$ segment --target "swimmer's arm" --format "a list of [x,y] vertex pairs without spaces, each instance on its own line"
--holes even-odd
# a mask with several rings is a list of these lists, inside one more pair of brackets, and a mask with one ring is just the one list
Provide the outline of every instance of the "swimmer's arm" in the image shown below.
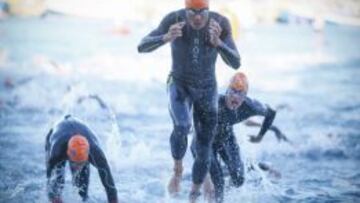
[[278,140],[279,141],[283,140],[284,141],[290,143],[292,142],[282,133],[282,131],[276,126],[273,125],[268,129],[274,132],[276,137]]
[[258,134],[258,138],[259,137],[261,141],[262,139],[263,138],[265,134],[270,128],[271,127],[276,115],[276,112],[272,109],[269,107],[268,107],[265,117],[265,118],[262,123],[261,128]]
[[53,148],[48,150],[46,157],[46,175],[48,179],[51,177],[51,174],[55,167],[56,166],[62,162],[64,161],[61,157],[59,153],[58,155],[56,148],[55,150],[53,145]]
[[110,169],[109,165],[103,152],[99,147],[93,147],[93,149],[91,155],[91,162],[98,170],[99,175],[102,183],[105,189],[109,203],[114,203],[118,202],[117,194],[117,190]]
[[138,46],[138,52],[140,53],[144,53],[151,52],[158,48],[166,43],[163,39],[165,34],[167,33],[169,28],[171,24],[176,22],[172,22],[173,17],[174,13],[170,13],[165,17],[163,19],[158,27],[147,35],[142,40]]
[[231,26],[228,20],[226,18],[221,22],[223,22],[221,25],[223,30],[221,35],[220,37],[221,41],[218,47],[217,46],[218,51],[225,63],[235,69],[238,69],[241,65],[241,59],[232,36]]
[[[255,122],[250,123],[253,126],[261,126],[257,136],[250,136],[250,141],[254,143],[256,143],[260,142],[263,138],[265,134],[271,127],[276,115],[276,111],[275,111],[268,106],[264,105],[256,100],[247,99],[246,102],[247,105],[252,113],[252,115],[264,116],[265,117],[261,125]],[[247,121],[247,125],[249,125],[249,121],[248,123]]]
[[46,161],[45,159],[46,167],[46,174],[47,178],[50,178],[52,169],[53,169],[53,164],[51,162],[51,158],[50,154],[51,156],[50,141],[50,137],[53,131],[53,129],[51,129],[46,136],[45,145],[45,157]]
[[[291,143],[291,142],[282,132],[277,126],[273,125],[272,124],[268,130],[271,131],[273,131],[278,141],[282,141],[281,140]],[[247,120],[245,123],[246,126],[255,127],[260,127],[262,126],[261,123],[256,122],[252,120]]]
[[257,100],[248,99],[245,101],[249,111],[250,111],[252,115],[255,115],[264,116],[265,118],[261,124],[248,119],[244,125],[251,126],[261,127],[260,132],[259,130],[258,136],[250,136],[250,141],[256,143],[261,141],[265,134],[268,130],[273,131],[278,141],[283,141],[291,143],[291,142],[282,132],[277,126],[273,125],[272,125],[276,115],[276,111],[274,110],[270,107],[266,105],[264,105],[257,101]]
[[51,160],[47,160],[46,163],[46,175],[47,179],[50,179],[52,171],[53,170],[55,165]]

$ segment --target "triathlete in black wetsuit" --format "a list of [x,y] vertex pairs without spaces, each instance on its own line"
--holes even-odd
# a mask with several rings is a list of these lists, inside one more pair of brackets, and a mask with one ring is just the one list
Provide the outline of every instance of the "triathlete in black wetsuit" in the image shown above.
[[192,123],[191,118],[197,125],[194,126],[197,135],[196,156],[192,171],[192,179],[193,183],[190,196],[191,199],[196,199],[200,187],[208,171],[210,160],[210,150],[216,127],[217,121],[218,100],[217,91],[217,84],[215,74],[215,65],[218,53],[225,62],[225,63],[235,69],[240,68],[240,57],[232,37],[231,28],[228,19],[217,13],[209,11],[208,6],[208,0],[185,0],[186,8],[169,13],[161,22],[160,25],[142,40],[138,47],[138,52],[150,52],[171,41],[172,66],[168,81],[168,89],[170,101],[170,112],[174,127],[170,138],[171,150],[174,161],[174,174],[169,184],[169,191],[172,195],[180,191],[180,182],[183,170],[182,161],[187,148],[187,137]]
[[[210,170],[210,176],[215,188],[215,196],[216,202],[223,202],[224,184],[224,177],[219,158],[222,159],[228,169],[232,184],[236,187],[240,187],[244,181],[244,167],[240,156],[240,152],[233,129],[233,125],[237,124],[253,116],[263,116],[265,117],[261,125],[261,128],[257,136],[251,136],[249,141],[256,143],[261,141],[267,130],[273,130],[279,140],[286,139],[286,138],[276,126],[272,126],[276,113],[272,108],[246,96],[248,87],[246,76],[242,73],[237,73],[233,78],[229,87],[225,95],[220,95],[218,103],[219,107],[218,118],[218,123],[216,133],[213,144],[212,159]],[[196,147],[196,142],[193,141],[192,148]],[[260,167],[265,166],[263,163]]]
[[96,136],[92,130],[87,127],[84,123],[71,116],[67,115],[64,119],[51,129],[46,137],[46,142],[45,146],[46,154],[46,169],[48,197],[52,203],[62,203],[61,192],[64,186],[65,180],[65,169],[66,163],[68,160],[73,177],[73,183],[79,190],[79,194],[85,202],[88,198],[88,192],[90,169],[90,163],[97,168],[103,185],[106,191],[107,197],[109,203],[118,203],[117,190],[107,161],[104,153],[100,147]]

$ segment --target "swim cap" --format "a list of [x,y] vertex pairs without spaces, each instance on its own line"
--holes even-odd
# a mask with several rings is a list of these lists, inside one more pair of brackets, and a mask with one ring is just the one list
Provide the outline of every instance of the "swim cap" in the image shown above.
[[209,0],[185,0],[185,2],[186,8],[193,9],[200,9],[209,8]]
[[89,152],[89,145],[88,141],[84,136],[77,134],[73,136],[72,136],[68,143],[67,154],[70,160],[76,162],[83,162],[88,160]]
[[248,82],[247,78],[245,74],[241,72],[237,72],[232,78],[230,82],[229,87],[230,88],[234,90],[244,92],[242,93],[247,93],[248,89]]

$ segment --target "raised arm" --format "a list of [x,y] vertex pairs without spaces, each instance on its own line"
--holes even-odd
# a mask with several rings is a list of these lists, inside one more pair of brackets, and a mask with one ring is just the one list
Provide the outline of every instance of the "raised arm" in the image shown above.
[[224,18],[220,24],[221,28],[222,28],[222,32],[220,36],[220,40],[221,40],[218,47],[217,48],[220,55],[226,64],[230,66],[235,69],[238,69],[241,65],[241,59],[232,36],[231,26],[228,20],[229,19]]
[[177,21],[172,20],[175,18],[172,16],[176,15],[174,13],[170,13],[165,17],[163,19],[158,27],[143,38],[138,46],[138,52],[143,53],[151,52],[152,51],[158,48],[163,45],[168,41],[164,39],[164,37],[167,33],[171,25]]

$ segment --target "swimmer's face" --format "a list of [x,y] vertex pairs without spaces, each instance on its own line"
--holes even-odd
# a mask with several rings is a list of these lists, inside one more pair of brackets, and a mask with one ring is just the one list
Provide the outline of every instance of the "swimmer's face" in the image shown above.
[[192,28],[198,30],[204,28],[209,18],[209,12],[208,8],[203,8],[205,9],[186,9],[186,16],[188,20],[188,21]]
[[240,107],[243,102],[244,102],[246,95],[246,94],[240,91],[232,90],[234,89],[229,88],[226,93],[225,98],[226,104],[229,109],[234,110]]

